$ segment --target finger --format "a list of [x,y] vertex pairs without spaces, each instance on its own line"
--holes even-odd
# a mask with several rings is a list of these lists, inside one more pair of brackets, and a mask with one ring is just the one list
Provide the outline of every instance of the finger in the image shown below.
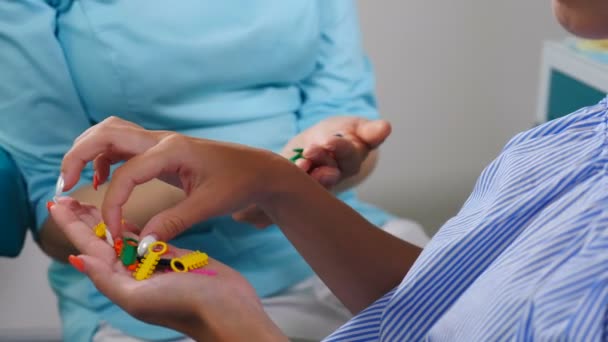
[[172,135],[145,152],[132,158],[116,170],[107,189],[102,208],[102,216],[108,224],[118,226],[121,216],[121,209],[128,199],[135,186],[146,182],[162,174],[179,174],[181,178],[188,197],[171,208],[162,211],[150,219],[142,230],[140,236],[145,237],[150,234],[156,235],[157,239],[168,241],[196,223],[217,215],[225,215],[240,208],[234,200],[236,190],[215,189],[222,186],[210,181],[204,185],[205,178],[203,174],[194,172],[191,163],[196,162],[191,156],[202,152],[193,150],[194,146],[190,139],[177,135]]
[[214,216],[226,213],[218,211],[213,203],[216,199],[199,192],[194,192],[188,197],[175,205],[174,207],[164,210],[151,218],[146,224],[140,233],[140,237],[145,237],[152,234],[157,240],[164,241],[169,241],[182,233],[195,224]]
[[340,180],[342,174],[340,170],[334,167],[329,167],[323,166],[314,169],[310,174],[311,177],[316,180],[327,189],[330,189],[336,185]]
[[[161,174],[176,174],[180,171],[190,175],[191,173],[185,171],[189,169],[188,163],[192,161],[191,155],[188,151],[188,144],[181,138],[176,136],[160,143],[141,154],[136,156],[125,163],[115,171],[112,179],[107,189],[102,208],[102,216],[109,225],[113,235],[122,215],[122,207],[127,201],[135,186],[147,182]],[[203,191],[199,191],[189,195],[186,199],[180,202],[173,207],[163,211],[151,218],[141,232],[142,237],[152,234],[162,241],[168,241],[201,220],[206,219],[209,215],[226,214],[222,212],[218,212],[226,202],[219,199],[223,194],[208,194]]]
[[56,202],[66,206],[74,213],[76,217],[88,226],[92,228],[101,222],[101,215],[97,207],[93,205],[85,203],[82,203],[72,198],[68,197],[59,197]]
[[321,165],[333,167],[338,166],[332,152],[322,146],[318,145],[312,145],[304,152],[304,157],[311,162],[313,168],[317,166],[321,166]]
[[247,221],[247,218],[251,217],[258,209],[256,205],[254,204],[248,207],[238,211],[232,214],[233,219],[237,221]]
[[127,160],[132,157],[132,153],[122,153],[118,152],[110,153],[104,153],[106,152],[100,154],[94,159],[93,164],[93,168],[97,177],[96,185],[100,185],[104,183],[108,178],[110,174],[110,170],[111,166],[122,161]]
[[384,120],[374,120],[372,121],[364,121],[360,123],[357,127],[356,132],[358,137],[371,149],[373,149],[377,147],[381,144],[387,139],[391,132],[392,128],[389,122]]
[[[238,187],[228,187],[215,183],[211,180],[203,182],[193,186],[191,191],[186,199],[178,203],[173,207],[163,211],[151,218],[143,229],[140,236],[144,237],[151,234],[164,241],[170,240],[193,225],[198,222],[204,221],[210,218],[229,214],[240,209],[248,203],[241,203],[235,200],[240,195],[235,192],[240,191]],[[184,157],[190,161],[191,158]]]
[[101,216],[99,211],[96,207],[89,205],[81,205],[77,210],[73,211],[79,219],[92,229],[94,227],[102,221]]
[[64,205],[70,208],[70,209],[74,208],[74,209],[81,205],[80,204],[79,201],[78,201],[71,197],[67,196],[56,197],[56,203]]
[[50,211],[53,218],[59,227],[74,246],[83,253],[107,260],[114,260],[115,256],[113,248],[107,244],[105,240],[101,239],[95,235],[90,226],[80,220],[73,210],[75,204],[73,203],[58,203],[51,207]]
[[74,141],[74,143],[77,143],[85,138],[93,131],[99,128],[97,124],[92,126],[91,126],[88,128],[77,137]]
[[369,151],[367,146],[363,144],[354,138],[343,138],[333,137],[322,147],[332,152],[336,163],[341,172],[343,177],[348,177],[356,174],[359,170],[361,164]]
[[137,235],[141,232],[141,228],[138,226],[132,223],[125,221],[122,225],[123,231],[133,233]]
[[110,116],[99,123],[95,125],[88,128],[75,139],[75,143],[76,143],[88,136],[92,132],[96,130],[101,126],[111,126],[112,129],[116,129],[118,127],[125,127],[127,126],[132,127],[143,128],[142,127],[132,122],[119,118],[115,116]]
[[[111,181],[108,186],[102,205],[102,216],[109,227],[113,235],[116,233],[122,218],[122,207],[128,200],[135,186],[145,183],[153,179],[162,174],[176,173],[182,164],[180,164],[179,154],[180,149],[178,148],[171,152],[169,143],[161,143],[132,158],[115,170]],[[184,158],[187,162],[188,158]]]
[[93,160],[102,153],[111,155],[122,154],[120,155],[128,154],[133,155],[141,153],[156,144],[157,139],[147,131],[131,127],[125,127],[118,130],[104,130],[102,128],[92,131],[85,137],[73,145],[64,157],[61,169],[65,182],[64,191],[71,189],[79,180],[80,174],[88,162]]
[[302,158],[295,161],[295,165],[299,168],[305,172],[308,172],[312,166],[312,161],[309,160],[304,158]]

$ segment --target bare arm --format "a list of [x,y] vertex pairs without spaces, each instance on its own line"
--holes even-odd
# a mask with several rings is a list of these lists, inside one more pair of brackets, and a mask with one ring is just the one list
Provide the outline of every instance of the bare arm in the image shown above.
[[282,173],[283,184],[262,207],[289,239],[330,289],[353,313],[359,312],[399,284],[418,256],[421,249],[397,238],[372,225],[352,209],[335,198],[317,183],[303,177],[289,181]]
[[[77,142],[64,159],[63,170],[67,189],[75,184],[82,167],[78,160],[90,160],[102,153],[127,155],[136,154],[115,171],[102,205],[102,214],[111,229],[119,226],[123,207],[135,187],[163,174],[173,173],[178,176],[188,196],[173,207],[158,213],[148,221],[139,236],[155,234],[159,240],[167,241],[183,232],[196,222],[220,215],[225,215],[251,204],[256,204],[279,225],[285,234],[315,271],[352,312],[358,312],[399,284],[420,253],[420,249],[397,238],[375,227],[351,208],[337,199],[315,180],[283,157],[269,152],[238,145],[138,129],[119,119],[105,121],[96,127],[97,133]],[[121,139],[113,141],[112,150],[107,152],[107,130],[143,143],[136,145]]]
[[[158,180],[153,180],[145,184],[138,186],[124,208],[124,216],[127,221],[142,227],[157,213],[174,205],[185,198],[184,192],[180,189]],[[45,253],[56,260],[65,262],[70,254],[77,254],[76,250],[57,226],[50,215],[41,228],[39,242],[40,246]],[[369,153],[358,174],[348,178],[336,185],[334,192],[344,191],[362,182],[372,171],[377,161],[378,150],[374,150]],[[81,187],[70,195],[79,201],[101,207],[107,187],[105,184],[98,187],[96,192],[92,186]]]

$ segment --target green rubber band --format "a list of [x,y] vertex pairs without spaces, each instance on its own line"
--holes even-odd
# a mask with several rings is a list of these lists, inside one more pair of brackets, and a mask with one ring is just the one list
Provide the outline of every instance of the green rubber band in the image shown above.
[[298,159],[302,159],[303,157],[303,153],[304,149],[302,148],[296,148],[292,151],[296,153],[293,157],[290,158],[290,161],[293,162],[297,161]]
[[[131,265],[137,261],[137,244],[137,240],[130,238],[123,238],[123,247],[122,252],[120,256],[123,265],[127,266]],[[128,243],[129,241],[131,242],[135,242],[136,246],[134,246]]]

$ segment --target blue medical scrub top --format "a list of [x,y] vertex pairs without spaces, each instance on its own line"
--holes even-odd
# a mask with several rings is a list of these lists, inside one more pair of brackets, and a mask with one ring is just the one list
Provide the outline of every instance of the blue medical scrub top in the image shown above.
[[[38,228],[48,216],[45,202],[52,197],[62,157],[77,136],[93,124],[113,115],[135,122],[149,129],[171,130],[193,136],[235,142],[278,151],[297,133],[330,116],[349,114],[377,118],[372,70],[362,50],[354,4],[347,0],[258,0],[201,1],[97,0],[20,0],[0,2],[0,144],[10,152],[26,179],[31,203],[35,209]],[[177,246],[202,250],[243,273],[262,297],[272,295],[312,275],[310,268],[276,227],[258,230],[224,216],[200,224],[174,241]],[[68,265],[54,263],[50,270],[50,281],[59,298],[65,339],[69,341],[89,340],[101,320],[133,336],[155,340],[178,337],[175,332],[136,321],[95,290],[89,281]],[[388,218],[388,214],[357,200],[353,192],[347,192],[340,197],[374,223],[381,226]],[[84,172],[80,185],[91,183],[91,168]]]

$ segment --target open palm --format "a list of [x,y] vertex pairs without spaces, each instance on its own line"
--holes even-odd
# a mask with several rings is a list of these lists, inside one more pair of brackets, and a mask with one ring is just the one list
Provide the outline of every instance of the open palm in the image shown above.
[[[219,331],[226,331],[242,329],[245,321],[257,316],[267,318],[253,288],[238,272],[212,258],[205,268],[217,274],[210,277],[192,273],[156,272],[151,278],[138,282],[116,256],[115,250],[104,240],[94,234],[93,227],[102,220],[98,209],[92,205],[82,204],[72,198],[62,198],[51,209],[51,214],[68,238],[82,254],[78,258],[83,266],[83,272],[90,278],[97,288],[111,300],[138,319],[154,324],[166,326],[193,336],[207,335],[211,338]],[[170,246],[168,251],[163,257],[178,257],[191,251]],[[197,331],[192,331],[193,327],[197,327]],[[206,321],[200,322],[202,316]]]

